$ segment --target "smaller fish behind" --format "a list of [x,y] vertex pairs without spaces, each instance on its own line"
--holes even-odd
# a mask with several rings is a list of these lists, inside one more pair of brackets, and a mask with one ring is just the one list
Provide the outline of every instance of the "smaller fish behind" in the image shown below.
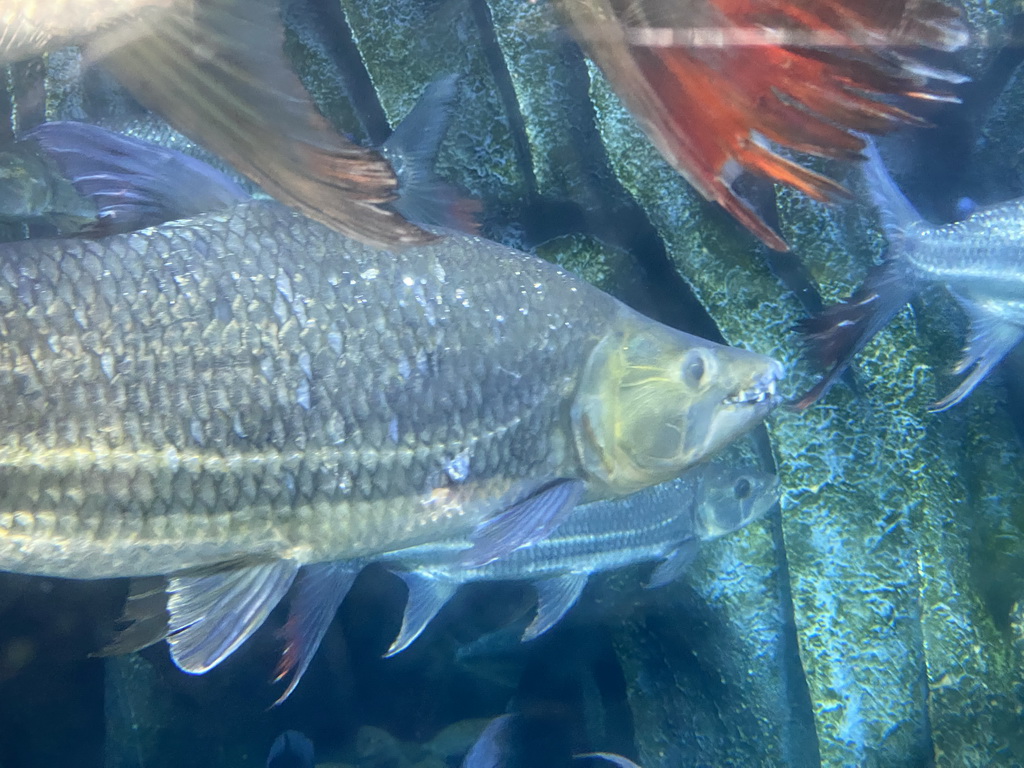
[[406,583],[410,594],[399,634],[386,653],[394,656],[413,642],[462,585],[471,581],[532,580],[538,595],[537,615],[522,635],[524,641],[532,640],[549,630],[576,604],[591,574],[645,562],[660,561],[647,586],[663,586],[681,574],[696,556],[700,542],[713,540],[739,529],[760,518],[778,502],[779,486],[776,476],[749,468],[735,469],[722,464],[702,465],[672,480],[621,499],[594,503],[578,508],[550,537],[479,568],[458,568],[453,553],[466,547],[467,542],[454,541],[423,545],[387,555],[381,560]]
[[961,402],[1024,336],[1024,198],[973,211],[961,221],[937,226],[924,221],[887,173],[875,146],[869,145],[865,178],[890,246],[884,262],[871,270],[863,285],[847,300],[800,324],[811,351],[830,370],[794,407],[802,409],[822,398],[868,342],[889,323],[896,313],[930,283],[944,285],[960,303],[970,319],[970,332],[962,358],[952,371],[954,375],[968,374],[952,392],[931,405],[931,411],[943,411]]
[[286,56],[279,0],[4,0],[0,15],[0,67],[71,44],[81,45],[86,63],[100,61],[139,102],[168,119],[173,126],[228,162],[276,199],[348,236],[380,247],[429,242],[435,235],[405,220],[394,204],[401,195],[400,182],[382,152],[354,143],[338,133],[317,110]]
[[[0,220],[49,223],[60,235],[97,237],[137,230],[214,211],[226,210],[250,197],[247,191],[222,172],[182,152],[86,123],[60,121],[41,124],[25,134],[12,151],[0,154],[0,181],[10,181],[0,188]],[[402,194],[396,205],[411,220],[424,225],[473,231],[475,206],[433,173],[432,166],[447,125],[458,82],[452,75],[427,86],[419,101],[380,149],[394,166]]]

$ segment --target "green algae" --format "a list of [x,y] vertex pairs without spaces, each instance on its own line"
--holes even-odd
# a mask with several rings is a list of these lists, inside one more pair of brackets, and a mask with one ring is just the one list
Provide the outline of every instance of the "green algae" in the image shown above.
[[[970,517],[963,479],[973,471],[959,420],[926,413],[934,394],[936,362],[926,342],[935,319],[904,312],[859,359],[860,397],[839,386],[824,404],[799,416],[780,414],[770,428],[785,492],[782,521],[798,637],[824,765],[888,765],[894,756],[958,765],[974,765],[1007,749],[1005,737],[1019,717],[1020,669],[1008,666],[1008,645],[982,613],[969,576]],[[793,299],[767,272],[752,241],[723,232],[720,220],[702,215],[705,206],[663,163],[631,124],[595,69],[592,93],[612,167],[657,226],[678,269],[714,317],[727,341],[781,357],[793,371],[791,392],[803,392],[809,380],[790,329],[803,314]],[[859,217],[782,195],[780,209],[785,235],[831,297],[848,293],[877,255]],[[1002,446],[1020,462],[1019,447],[1008,440]]]

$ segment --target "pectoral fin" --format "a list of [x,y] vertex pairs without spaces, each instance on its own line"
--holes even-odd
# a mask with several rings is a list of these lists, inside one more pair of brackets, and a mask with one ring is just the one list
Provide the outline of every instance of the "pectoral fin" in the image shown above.
[[685,541],[655,568],[645,588],[657,588],[665,585],[675,580],[693,563],[699,550],[699,541],[695,539],[689,539]]
[[531,495],[515,503],[500,513],[480,524],[470,537],[472,546],[461,555],[461,564],[468,567],[480,567],[519,548],[544,539],[563,520],[579,501],[584,489],[584,483],[580,480],[559,479],[543,487]]
[[290,603],[289,616],[284,629],[286,645],[276,670],[275,683],[290,674],[291,678],[286,689],[274,704],[279,705],[291,695],[312,660],[332,620],[363,566],[361,562],[340,561],[310,565],[304,568],[298,578],[297,589]]
[[457,584],[415,572],[395,572],[405,583],[408,590],[408,597],[399,634],[383,656],[390,657],[401,652],[417,639],[427,626],[457,591]]
[[524,642],[535,639],[549,630],[575,605],[587,583],[589,576],[585,573],[571,573],[537,582],[534,586],[537,593],[538,603],[536,616],[524,632],[522,638]]

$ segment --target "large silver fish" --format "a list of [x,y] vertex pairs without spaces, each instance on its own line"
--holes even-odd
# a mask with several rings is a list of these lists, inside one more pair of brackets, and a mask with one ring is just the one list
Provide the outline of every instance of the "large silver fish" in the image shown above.
[[279,200],[340,231],[370,243],[389,245],[425,242],[433,235],[403,218],[392,204],[398,197],[399,179],[381,152],[355,144],[335,131],[319,112],[293,70],[284,50],[285,36],[277,0],[4,0],[0,13],[0,66],[71,44],[81,44],[87,61],[101,61],[139,101],[163,116],[179,130],[218,155]]
[[968,373],[957,387],[930,408],[939,412],[960,403],[1024,337],[1024,197],[975,212],[961,221],[937,226],[925,221],[894,183],[874,146],[869,144],[865,179],[890,246],[885,262],[872,270],[864,284],[846,301],[836,305],[804,324],[811,346],[831,370],[797,405],[803,408],[823,396],[864,346],[883,328],[902,307],[929,284],[945,285],[970,318],[969,338],[962,357],[953,370],[954,375]]
[[[219,663],[255,630],[288,589],[301,565],[360,558],[440,539],[468,536],[473,546],[459,557],[461,564],[480,565],[547,536],[577,503],[625,494],[669,479],[760,422],[775,404],[780,365],[764,355],[723,346],[659,325],[547,262],[475,237],[448,235],[437,242],[395,253],[365,246],[272,202],[241,201],[208,215],[96,240],[33,240],[0,246],[0,570],[76,578],[168,574],[166,634],[179,667],[201,673]],[[139,582],[128,613],[143,629],[164,607],[150,605],[149,585]],[[318,622],[331,584],[301,615]],[[154,639],[139,636],[122,641],[122,647]]]

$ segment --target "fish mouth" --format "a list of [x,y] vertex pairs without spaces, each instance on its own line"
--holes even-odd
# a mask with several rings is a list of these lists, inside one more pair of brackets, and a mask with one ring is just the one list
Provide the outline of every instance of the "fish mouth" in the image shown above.
[[781,366],[773,360],[773,366],[751,385],[737,392],[726,397],[723,402],[728,405],[754,405],[766,403],[772,405],[778,403],[777,390],[778,381],[784,377],[784,372]]

